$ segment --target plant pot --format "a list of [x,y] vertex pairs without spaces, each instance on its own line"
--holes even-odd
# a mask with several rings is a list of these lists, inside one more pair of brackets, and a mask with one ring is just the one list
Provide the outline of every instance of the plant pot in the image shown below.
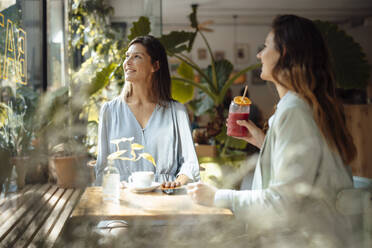
[[58,186],[64,188],[73,188],[86,186],[88,184],[89,178],[88,174],[89,172],[86,165],[86,156],[80,156],[74,155],[76,156],[53,157],[49,158],[49,170],[52,178],[56,180]]
[[195,146],[195,150],[198,157],[216,157],[217,155],[217,149],[215,145],[202,145],[196,144]]
[[27,156],[23,157],[13,157],[11,160],[15,167],[15,168],[17,175],[17,181],[16,179],[17,187],[18,189],[22,189],[25,185],[25,181],[27,170],[28,165],[29,161],[30,158]]
[[32,162],[32,158],[26,172],[26,179],[25,177],[26,184],[45,183],[47,179],[46,172],[46,166],[41,163],[37,162],[38,163]]

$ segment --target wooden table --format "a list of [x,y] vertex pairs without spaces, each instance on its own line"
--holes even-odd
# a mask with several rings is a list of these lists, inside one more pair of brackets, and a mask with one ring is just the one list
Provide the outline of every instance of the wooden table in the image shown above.
[[163,193],[159,190],[152,192],[137,194],[138,193],[133,193],[128,189],[121,190],[120,200],[119,204],[103,202],[102,199],[102,187],[87,187],[78,204],[71,215],[70,219],[88,218],[97,219],[121,219],[129,221],[135,219],[169,219],[182,218],[183,220],[189,218],[230,218],[233,216],[232,212],[228,209],[202,206],[194,203],[189,197],[188,195],[168,195]]

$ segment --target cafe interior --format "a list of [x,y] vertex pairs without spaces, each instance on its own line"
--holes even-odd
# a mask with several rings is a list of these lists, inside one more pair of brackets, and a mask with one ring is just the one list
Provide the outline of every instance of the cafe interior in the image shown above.
[[[171,97],[184,105],[187,111],[202,182],[218,189],[251,190],[255,170],[260,150],[247,142],[227,136],[225,124],[230,103],[237,95],[250,98],[250,119],[260,128],[271,117],[280,98],[274,84],[261,78],[261,65],[257,55],[262,49],[273,19],[276,15],[293,14],[313,20],[324,36],[331,55],[336,83],[336,96],[344,111],[346,125],[353,139],[357,152],[355,159],[347,166],[353,178],[353,187],[335,197],[337,211],[343,216],[355,217],[352,223],[351,247],[372,247],[372,127],[372,0],[279,0],[47,0],[0,0],[0,242],[1,246],[8,247],[116,247],[244,247],[301,247],[290,234],[277,235],[268,239],[261,229],[253,226],[279,225],[269,215],[257,214],[255,222],[246,223],[228,208],[207,207],[191,201],[185,186],[179,191],[160,190],[161,186],[152,184],[145,191],[133,190],[122,181],[117,203],[104,201],[105,189],[96,184],[96,168],[101,106],[121,94],[125,83],[123,65],[129,42],[137,36],[150,34],[164,42],[172,81]],[[322,235],[306,237],[308,247],[332,247],[326,232]],[[208,91],[205,77],[210,77],[222,86]],[[142,145],[131,143],[133,151],[144,149]],[[151,155],[142,155],[143,160],[151,161]],[[128,137],[122,137],[121,142],[128,142]],[[216,80],[210,75],[216,71]]]

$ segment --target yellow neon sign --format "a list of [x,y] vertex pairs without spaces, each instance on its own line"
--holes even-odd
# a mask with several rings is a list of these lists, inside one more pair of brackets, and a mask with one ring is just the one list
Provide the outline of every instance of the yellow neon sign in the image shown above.
[[27,34],[24,30],[20,28],[18,34],[18,46],[17,44],[18,50],[18,54],[17,58],[18,62],[18,68],[17,73],[19,76],[20,81],[18,81],[22,84],[27,84],[27,69],[26,52],[27,46],[26,42],[27,38]]
[[[5,36],[4,45],[3,51],[0,51],[1,54],[4,54],[2,64],[0,62],[0,79],[14,78],[16,83],[27,84],[27,61],[26,57],[27,51],[27,33],[21,28],[17,28],[10,19],[5,19],[3,14],[0,13],[0,32],[6,34],[3,37]],[[6,22],[6,30],[5,27],[5,20]]]

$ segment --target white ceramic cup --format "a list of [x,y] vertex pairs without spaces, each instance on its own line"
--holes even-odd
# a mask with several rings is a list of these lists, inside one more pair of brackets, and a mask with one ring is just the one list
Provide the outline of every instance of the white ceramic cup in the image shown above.
[[139,172],[134,172],[129,176],[128,181],[131,184],[135,187],[141,187],[141,188],[145,187],[149,187],[151,186],[153,181],[154,181],[154,172],[150,171],[137,171]]

